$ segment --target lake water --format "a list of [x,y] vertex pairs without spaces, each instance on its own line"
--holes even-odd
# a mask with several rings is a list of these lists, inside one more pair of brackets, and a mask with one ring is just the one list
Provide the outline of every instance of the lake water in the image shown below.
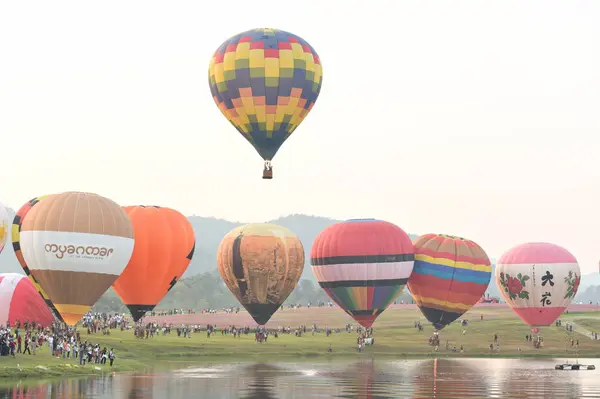
[[[112,374],[101,377],[45,382],[15,382],[13,386],[0,388],[0,398],[20,399],[55,398],[140,398],[167,399],[195,398],[218,399],[241,398],[252,399],[289,398],[440,398],[600,398],[600,370],[588,371],[554,371],[554,365],[565,360],[471,359],[425,359],[400,361],[378,360],[284,363],[209,364],[161,373]],[[594,359],[588,359],[583,364],[594,364]]]

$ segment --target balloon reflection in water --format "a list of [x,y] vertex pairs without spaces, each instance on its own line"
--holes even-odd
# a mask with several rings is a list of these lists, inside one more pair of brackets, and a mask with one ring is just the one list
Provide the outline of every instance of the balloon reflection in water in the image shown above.
[[71,399],[92,397],[107,398],[112,397],[113,391],[112,380],[111,376],[102,377],[77,379],[69,379],[40,384],[24,385],[19,384],[13,387],[5,388],[0,388],[0,398],[23,399],[45,399],[49,398],[56,399]]
[[243,367],[241,372],[244,376],[248,376],[251,380],[247,385],[246,389],[243,390],[244,394],[241,398],[248,399],[274,399],[278,398],[275,388],[275,377],[286,374],[285,370],[281,367],[264,363],[259,363]]
[[50,397],[48,396],[50,384],[34,385],[24,385],[20,384],[13,387],[4,388],[0,388],[0,398],[23,399],[39,399]]
[[152,399],[154,396],[155,376],[152,374],[135,373],[131,374],[118,376],[116,380],[116,387],[115,391],[120,393],[125,398],[137,398]]
[[[415,399],[436,398],[473,398],[488,397],[489,388],[485,382],[485,375],[477,364],[468,360],[433,359],[420,361],[414,366],[413,382],[414,392],[412,397]],[[461,378],[456,378],[457,374],[460,374]]]
[[398,375],[390,373],[385,371],[389,363],[383,363],[383,366],[373,359],[352,363],[340,371],[336,370],[323,372],[319,373],[320,376],[325,376],[330,377],[336,381],[329,385],[335,387],[337,392],[330,396],[335,397],[364,399],[393,398],[406,397],[411,394],[412,388],[403,384],[399,386]]

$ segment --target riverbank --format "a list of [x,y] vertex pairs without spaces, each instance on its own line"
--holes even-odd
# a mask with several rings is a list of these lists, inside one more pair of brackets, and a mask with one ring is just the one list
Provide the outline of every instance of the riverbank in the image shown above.
[[[300,338],[292,334],[280,334],[279,338],[269,337],[268,342],[260,344],[255,342],[253,333],[238,338],[218,332],[209,339],[205,332],[193,333],[191,338],[178,337],[175,331],[166,336],[156,336],[150,339],[136,339],[131,332],[112,330],[110,337],[99,334],[88,335],[82,330],[82,338],[115,350],[116,358],[114,366],[92,364],[80,367],[77,359],[59,359],[51,357],[47,346],[40,348],[35,356],[17,354],[16,358],[0,356],[0,378],[43,378],[86,375],[128,371],[161,370],[208,362],[221,363],[240,361],[274,361],[284,359],[288,361],[319,358],[395,358],[454,357],[549,358],[600,357],[600,342],[578,333],[567,334],[564,325],[569,321],[585,327],[585,331],[600,331],[600,313],[590,312],[580,313],[572,312],[562,317],[563,327],[549,327],[542,330],[545,348],[537,349],[525,341],[525,336],[531,332],[510,310],[496,308],[475,308],[464,317],[470,321],[464,336],[462,327],[456,322],[442,331],[439,350],[435,353],[427,341],[433,330],[415,309],[390,309],[379,318],[375,325],[375,345],[365,347],[361,354],[357,351],[356,334],[344,332],[343,327],[348,321],[348,316],[336,309],[313,309],[309,311],[283,311],[278,317],[285,325],[295,327],[305,323],[308,329],[315,322],[321,327],[328,325],[342,330],[326,338],[324,333],[311,334],[310,330]],[[499,350],[491,352],[489,347],[496,333],[499,338]],[[414,326],[415,320],[421,320],[425,331],[418,331]],[[571,339],[580,341],[578,350],[570,346]],[[333,352],[327,352],[330,344]],[[461,344],[465,352],[460,353]],[[449,346],[446,350],[446,340]]]

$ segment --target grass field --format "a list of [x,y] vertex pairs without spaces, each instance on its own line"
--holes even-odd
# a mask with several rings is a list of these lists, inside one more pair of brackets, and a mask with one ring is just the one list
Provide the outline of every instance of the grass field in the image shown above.
[[[31,377],[46,377],[158,368],[169,368],[207,361],[230,362],[238,360],[263,361],[340,357],[390,357],[394,358],[423,357],[600,357],[600,340],[595,341],[577,332],[571,335],[580,342],[578,352],[570,347],[570,337],[562,327],[549,327],[542,330],[545,348],[537,349],[525,342],[525,336],[531,330],[505,306],[477,306],[463,317],[469,320],[466,335],[461,334],[463,329],[457,322],[441,331],[441,346],[436,354],[427,342],[433,330],[414,306],[396,306],[386,311],[374,324],[375,345],[366,347],[361,354],[357,352],[356,334],[343,332],[326,337],[324,333],[312,335],[309,331],[303,337],[281,334],[278,338],[270,337],[267,343],[257,344],[252,334],[238,338],[217,333],[210,338],[204,333],[193,334],[191,338],[178,337],[174,331],[169,335],[140,340],[133,337],[131,332],[113,331],[109,337],[98,334],[89,336],[82,330],[82,338],[115,349],[116,358],[114,367],[94,365],[78,366],[77,360],[58,359],[51,357],[47,347],[39,348],[37,356],[19,355],[15,357],[0,357],[0,378]],[[314,323],[321,327],[341,328],[351,320],[347,315],[337,308],[314,308],[293,310],[285,309],[277,313],[268,327],[272,328],[282,325],[295,327],[305,323],[309,327]],[[595,308],[573,309],[562,317],[563,322],[569,321],[590,331],[600,331],[600,315]],[[163,317],[173,322],[190,322],[190,316],[195,319],[194,323],[205,325],[211,317],[220,317],[223,322],[216,327],[226,327],[233,322],[250,318],[247,314],[241,312],[237,315],[198,315]],[[495,333],[499,335],[500,351],[490,352],[489,346]],[[450,348],[464,346],[464,354],[445,349],[445,340],[449,341]],[[414,326],[415,320],[421,320],[425,328],[421,333]],[[332,354],[327,351],[331,343],[333,350]],[[245,323],[233,323],[240,327]]]

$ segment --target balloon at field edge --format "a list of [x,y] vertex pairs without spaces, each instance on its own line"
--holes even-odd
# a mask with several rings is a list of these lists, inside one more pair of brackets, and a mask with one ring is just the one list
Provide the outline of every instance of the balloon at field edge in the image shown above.
[[272,178],[271,161],[282,145],[296,129],[312,109],[320,93],[322,82],[322,68],[320,58],[314,49],[303,39],[291,33],[275,29],[259,28],[240,33],[224,41],[215,52],[209,64],[209,85],[213,99],[224,116],[253,147],[265,161],[265,173],[262,178]]
[[537,242],[518,245],[505,252],[497,262],[495,276],[498,288],[505,301],[522,320],[531,327],[537,328],[551,325],[567,308],[576,294],[580,284],[581,278],[580,268],[576,259],[569,251],[557,245],[549,243]]
[[3,324],[8,321],[13,327],[18,319],[23,324],[25,321],[38,323],[45,327],[50,326],[54,320],[54,317],[42,298],[41,299],[36,288],[31,281],[23,275],[15,273],[0,273],[0,291],[2,295],[2,301],[0,301],[0,318]]
[[372,219],[353,219],[329,226],[316,237],[311,250],[311,260],[312,270],[319,284],[326,294],[349,315],[365,328],[371,327],[376,318],[401,294],[412,272],[414,263],[414,249],[409,236],[399,227],[389,222]]
[[457,319],[479,301],[484,294],[491,279],[491,263],[485,251],[477,244],[470,240],[449,235],[428,233],[419,237],[413,242],[415,249],[415,264],[413,272],[408,282],[409,291],[424,316],[439,331]]
[[61,314],[55,309],[54,305],[42,288],[32,275],[23,257],[20,242],[20,234],[23,221],[31,209],[42,200],[48,197],[48,195],[33,198],[26,203],[17,211],[13,220],[11,236],[12,240],[13,249],[16,257],[23,270],[47,305],[58,319],[62,322],[63,320]]
[[220,275],[229,289],[259,325],[265,325],[272,316],[280,307],[296,286],[303,271],[305,258],[303,246],[298,237],[288,229],[274,224],[249,224],[235,228],[225,235],[218,247],[217,256],[217,262]]
[[132,224],[124,210],[112,200],[92,193],[74,192],[66,192],[47,197],[30,210],[21,227],[20,240],[23,257],[30,270],[32,275],[52,301],[65,322],[73,327],[95,303],[121,274],[131,257],[134,245]]
[[173,287],[187,269],[192,259],[195,247],[195,234],[192,226],[186,217],[179,212],[170,208],[154,206],[127,206],[123,208],[127,214],[133,226],[135,240],[133,253],[126,267],[119,277],[113,284],[113,289],[128,308],[136,322],[147,312],[152,310]]
[[6,244],[9,232],[9,215],[7,210],[5,206],[0,202],[0,253],[2,252]]

